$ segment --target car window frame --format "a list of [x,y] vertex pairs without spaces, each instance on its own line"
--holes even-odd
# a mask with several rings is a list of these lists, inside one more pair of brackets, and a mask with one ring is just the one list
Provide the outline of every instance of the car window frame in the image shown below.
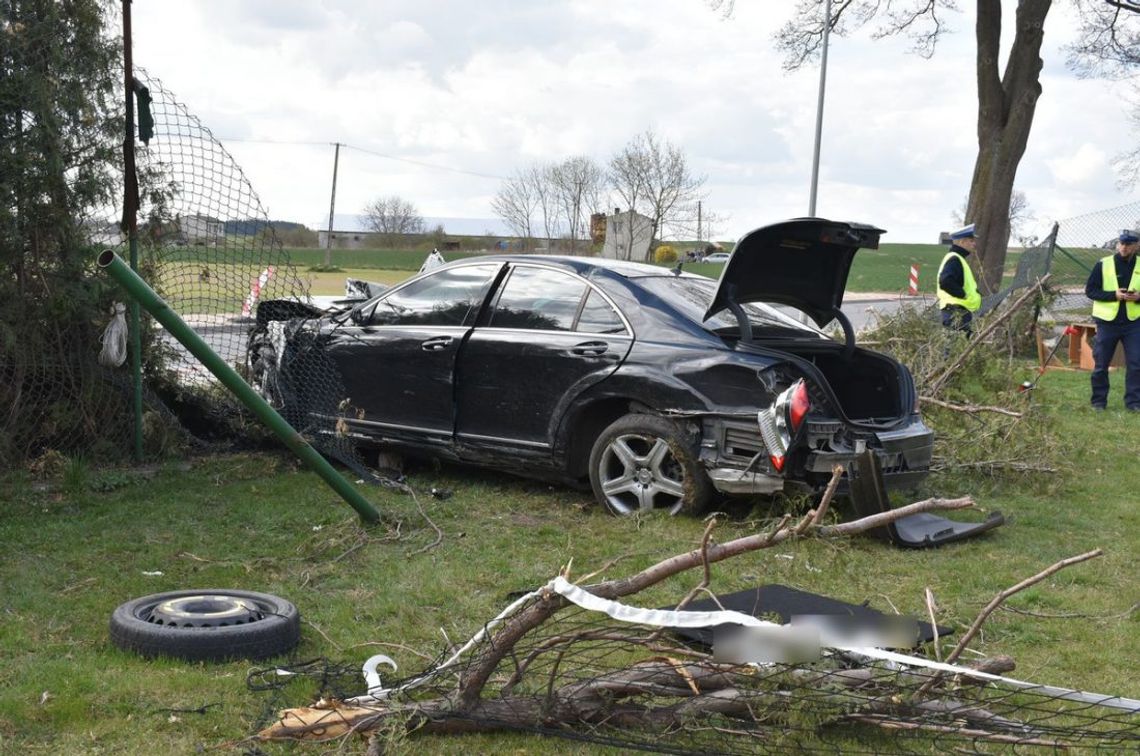
[[[480,318],[477,324],[477,328],[506,332],[562,334],[576,334],[601,338],[620,338],[634,340],[635,333],[631,323],[622,310],[606,292],[578,272],[553,266],[526,262],[509,261],[505,272],[495,284],[495,292],[488,302],[486,316]],[[530,268],[564,275],[583,283],[586,288],[579,301],[574,320],[574,328],[568,330],[546,329],[537,329],[497,326],[487,322],[492,316],[510,279],[510,275],[516,268]],[[623,333],[605,333],[578,331],[577,327],[585,304],[591,292],[596,292],[617,314],[623,326]]]
[[[503,261],[473,260],[442,268],[438,267],[414,276],[386,290],[359,307],[359,324],[372,328],[471,328],[477,324],[490,296],[498,289],[506,266]],[[464,318],[463,324],[430,325],[426,324],[379,324],[370,322],[378,306],[383,300],[420,281],[451,271],[480,266],[492,268],[486,284],[486,291],[474,309],[474,314]]]

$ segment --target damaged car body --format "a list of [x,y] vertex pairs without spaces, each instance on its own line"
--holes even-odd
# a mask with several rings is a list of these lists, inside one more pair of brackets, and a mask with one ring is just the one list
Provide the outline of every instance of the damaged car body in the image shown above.
[[[714,497],[814,491],[824,487],[834,468],[869,450],[878,457],[887,487],[911,488],[928,474],[934,436],[918,414],[915,386],[908,369],[889,357],[857,346],[851,325],[840,309],[852,258],[859,248],[876,248],[882,231],[871,226],[809,218],[769,225],[741,237],[718,281],[658,266],[608,259],[514,255],[471,258],[436,268],[341,312],[322,313],[279,302],[262,303],[249,348],[251,382],[301,431],[344,435],[364,444],[591,486],[598,501],[617,515],[653,509],[698,514]],[[800,322],[771,305],[789,306],[805,314],[816,326]],[[835,320],[844,328],[842,343],[820,330]]]

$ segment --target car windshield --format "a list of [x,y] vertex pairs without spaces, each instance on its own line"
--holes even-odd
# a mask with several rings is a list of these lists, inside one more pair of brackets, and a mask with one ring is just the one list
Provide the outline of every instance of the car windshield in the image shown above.
[[[733,330],[737,328],[736,317],[728,310],[721,310],[706,321],[703,317],[715,294],[717,283],[709,278],[691,276],[656,276],[637,279],[639,284],[668,302],[690,318],[712,331]],[[754,327],[789,329],[827,339],[824,333],[812,325],[802,323],[772,306],[761,303],[746,303],[743,308]]]

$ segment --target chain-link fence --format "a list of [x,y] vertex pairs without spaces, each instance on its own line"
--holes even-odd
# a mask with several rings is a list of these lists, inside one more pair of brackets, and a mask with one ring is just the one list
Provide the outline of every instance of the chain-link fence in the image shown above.
[[[282,409],[275,370],[286,357],[266,355],[267,319],[255,320],[260,302],[285,299],[294,303],[293,315],[310,313],[307,283],[282,248],[250,182],[223,146],[159,81],[136,66],[131,86],[137,129],[132,129],[138,191],[137,213],[131,213],[123,143],[126,128],[120,16],[97,0],[81,0],[65,11],[54,3],[33,1],[3,6],[0,36],[0,250],[6,270],[0,284],[0,469],[43,456],[84,457],[94,463],[129,459],[138,425],[142,426],[145,454],[161,454],[185,425],[199,438],[232,439],[259,432],[242,408],[189,352],[144,313],[141,319],[141,364],[146,377],[142,423],[137,422],[122,291],[93,267],[99,251],[112,248],[126,260],[132,255],[128,231],[134,224],[139,273],[223,360],[254,381]],[[295,354],[291,374],[306,389],[311,413],[288,418],[323,450],[363,471],[351,446],[337,430],[338,379],[328,363]],[[251,363],[260,374],[249,376]]]
[[1063,314],[1079,312],[1087,315],[1091,306],[1090,302],[1084,295],[1084,287],[1090,273],[1100,258],[1115,253],[1117,237],[1122,229],[1140,229],[1140,201],[1060,221],[1058,225],[1056,248],[1050,269],[1052,287],[1060,290],[1061,294],[1051,307],[1052,311]]

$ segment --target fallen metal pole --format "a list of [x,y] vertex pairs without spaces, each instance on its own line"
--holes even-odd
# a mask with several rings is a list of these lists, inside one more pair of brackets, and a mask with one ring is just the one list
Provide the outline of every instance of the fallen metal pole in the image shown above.
[[380,515],[373,505],[294,429],[231,367],[209,347],[205,341],[139,276],[113,250],[105,250],[98,256],[98,264],[113,278],[176,339],[208,369],[249,409],[285,443],[287,447],[307,464],[367,522],[379,522]]

